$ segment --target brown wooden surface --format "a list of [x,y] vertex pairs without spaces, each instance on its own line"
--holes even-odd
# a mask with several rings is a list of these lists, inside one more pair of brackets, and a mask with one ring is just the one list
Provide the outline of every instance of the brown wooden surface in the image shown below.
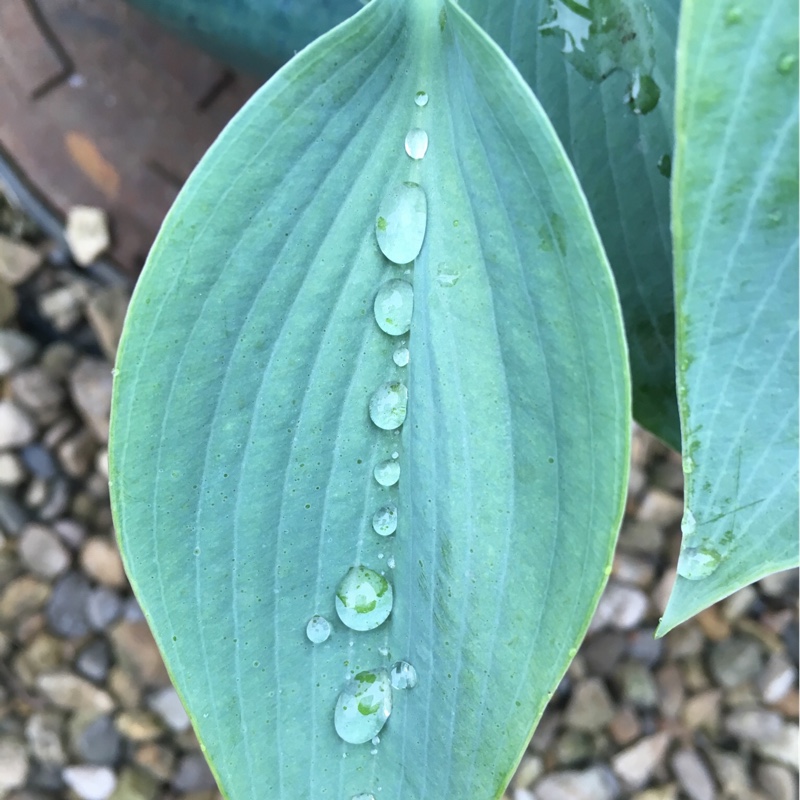
[[97,205],[109,211],[114,241],[112,258],[130,274],[138,273],[159,226],[178,189],[219,131],[259,85],[255,79],[235,75],[210,57],[171,36],[119,0],[0,0],[0,150],[36,193],[61,214],[75,204]]

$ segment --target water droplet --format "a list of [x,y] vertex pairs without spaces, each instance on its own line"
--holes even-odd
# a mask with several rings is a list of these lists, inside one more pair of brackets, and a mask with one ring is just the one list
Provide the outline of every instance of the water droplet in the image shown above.
[[688,454],[683,457],[682,462],[682,468],[685,475],[690,475],[694,470],[694,466],[695,466],[693,458]]
[[380,742],[380,736],[376,736],[372,738],[371,743],[375,746],[376,746],[381,743]]
[[386,460],[377,465],[374,469],[373,474],[377,482],[382,486],[388,487],[394,485],[398,482],[400,475],[400,465],[396,461]]
[[396,689],[413,689],[417,684],[417,673],[415,668],[409,663],[405,661],[398,661],[391,667],[391,685]]
[[384,430],[393,430],[400,427],[405,420],[407,411],[408,393],[406,386],[398,380],[382,384],[373,394],[369,403],[369,411],[370,417],[375,425]]
[[659,171],[663,176],[667,178],[671,178],[671,156],[668,154],[663,154],[659,159],[657,163],[657,167]]
[[677,571],[680,576],[689,580],[699,580],[707,577],[713,573],[719,566],[721,558],[717,550],[705,547],[687,547],[682,549],[679,558]]
[[417,183],[405,182],[391,187],[382,198],[376,219],[376,235],[379,246],[385,257],[394,263],[402,265],[412,262],[420,252],[424,239],[427,221],[427,201],[425,193]]
[[694,515],[690,509],[686,508],[685,507],[681,525],[682,535],[685,539],[689,539],[695,535],[697,526],[696,519]]
[[417,106],[422,107],[426,106],[429,99],[428,94],[424,91],[418,91],[415,95],[415,102]]
[[797,55],[793,53],[785,53],[780,56],[777,63],[777,70],[780,74],[785,75],[790,74],[797,63]]
[[445,265],[439,267],[436,279],[440,286],[447,287],[455,286],[460,277],[460,273],[453,269]]
[[363,794],[354,795],[350,800],[376,800],[373,794],[369,793],[361,793]]
[[386,282],[379,288],[374,301],[374,313],[377,324],[385,332],[394,336],[398,336],[408,332],[411,326],[413,307],[413,288],[409,282],[399,279],[393,279]]
[[393,505],[387,505],[375,512],[372,521],[372,526],[376,533],[382,536],[388,536],[394,533],[397,529],[398,517],[397,507]]
[[349,570],[340,583],[336,592],[335,604],[337,613],[343,623],[353,630],[360,631],[371,630],[381,625],[390,615],[393,603],[393,593],[391,585],[383,576],[368,568],[361,565]]
[[396,566],[396,562],[394,556],[390,556],[387,560],[387,565],[390,569],[394,569]]
[[737,6],[733,6],[729,8],[726,14],[725,20],[728,25],[738,24],[743,19],[743,13],[741,7]]
[[407,133],[404,144],[407,155],[414,160],[421,160],[425,155],[428,149],[429,139],[427,132],[419,128],[414,128]]
[[395,460],[397,460],[399,457],[399,452],[397,451],[393,451],[391,454],[391,458]]
[[321,643],[327,640],[331,633],[331,625],[325,618],[319,615],[313,615],[310,619],[307,625],[306,630],[307,637],[311,642],[316,644]]
[[641,75],[636,72],[628,92],[625,97],[625,101],[636,114],[645,115],[649,113],[657,106],[660,96],[660,88],[654,79],[649,75]]
[[393,360],[395,364],[399,367],[404,367],[408,365],[410,358],[410,354],[408,348],[404,347],[396,349],[393,355]]
[[352,680],[348,681],[338,698],[335,706],[334,721],[336,732],[346,742],[352,744],[362,744],[371,741],[382,729],[391,714],[392,706],[392,691],[388,673],[382,669],[364,671],[356,674]]

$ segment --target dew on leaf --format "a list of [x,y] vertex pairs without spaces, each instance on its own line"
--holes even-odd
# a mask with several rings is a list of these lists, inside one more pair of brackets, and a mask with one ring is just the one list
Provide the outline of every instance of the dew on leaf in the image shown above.
[[418,183],[404,182],[390,187],[384,195],[380,203],[376,220],[376,235],[379,246],[385,257],[391,262],[402,265],[412,262],[420,252],[424,239],[427,222],[427,201],[425,193]]
[[361,631],[371,630],[381,625],[390,615],[393,603],[393,591],[390,583],[378,573],[362,565],[349,569],[336,590],[335,605],[337,613],[343,623],[352,630]]
[[409,282],[399,279],[393,279],[386,282],[379,288],[374,301],[374,313],[377,324],[386,333],[395,336],[402,335],[410,330],[413,308],[413,288]]
[[369,793],[363,793],[356,795],[352,796],[351,800],[375,800],[374,794]]
[[424,91],[417,91],[414,99],[417,106],[421,107],[425,107],[427,104],[429,99],[428,94]]
[[408,365],[410,358],[410,354],[407,347],[400,347],[393,352],[393,362],[399,367],[404,367]]
[[392,691],[389,676],[385,669],[363,671],[357,674],[347,683],[337,699],[334,714],[334,726],[341,739],[350,744],[361,744],[369,742],[382,730],[391,713],[392,707]]
[[375,466],[373,473],[375,480],[382,486],[388,487],[394,485],[398,482],[400,475],[400,465],[397,461],[391,460],[386,460]]
[[398,381],[391,381],[383,384],[376,389],[369,402],[369,411],[370,417],[376,426],[384,430],[393,430],[399,428],[405,420],[407,411],[408,393],[406,386]]
[[418,128],[414,128],[407,133],[404,144],[407,155],[414,160],[421,160],[427,152],[429,140],[428,134],[425,130]]
[[636,114],[645,115],[649,113],[657,106],[660,96],[660,88],[654,79],[649,75],[641,75],[637,72],[634,76],[629,89],[625,97],[625,101]]
[[670,154],[663,154],[659,159],[657,163],[657,167],[659,171],[663,176],[667,178],[671,178],[671,169],[672,167]]
[[331,633],[331,626],[327,619],[319,615],[313,615],[307,623],[306,631],[307,637],[311,642],[316,644],[321,643],[327,640]]
[[394,689],[413,689],[417,684],[418,679],[416,669],[409,663],[405,661],[399,661],[392,665],[390,674],[391,684]]
[[709,576],[719,567],[721,560],[720,554],[715,549],[699,546],[701,547],[687,547],[682,549],[679,558],[677,571],[680,576],[688,580],[700,580]]
[[391,504],[381,508],[373,514],[372,524],[374,531],[381,536],[388,536],[396,532],[398,521],[398,513],[395,505]]
[[779,58],[777,64],[777,71],[783,75],[787,75],[791,73],[797,63],[797,54],[791,53],[784,53]]

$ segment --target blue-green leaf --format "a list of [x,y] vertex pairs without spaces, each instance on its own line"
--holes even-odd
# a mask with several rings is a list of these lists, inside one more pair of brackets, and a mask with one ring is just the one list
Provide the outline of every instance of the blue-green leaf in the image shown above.
[[686,480],[686,506],[678,578],[659,630],[663,633],[705,607],[760,577],[798,564],[798,139],[797,4],[789,0],[727,4],[685,0],[680,34],[676,156],[673,200],[677,298],[679,382]]
[[[126,568],[222,789],[231,800],[372,795],[385,800],[499,796],[585,630],[607,574],[626,489],[630,413],[627,362],[617,296],[588,208],[556,135],[534,97],[506,57],[456,5],[373,0],[363,11],[309,47],[273,77],[229,126],[187,183],[161,232],[135,293],[120,348],[112,415],[111,494]],[[409,158],[403,142],[417,128],[429,134],[423,158]],[[411,679],[399,660],[415,667],[417,685],[387,693],[387,678]],[[363,742],[389,712],[379,743]],[[390,280],[413,286],[409,331],[407,291]],[[420,156],[420,134],[413,134],[408,150]]]

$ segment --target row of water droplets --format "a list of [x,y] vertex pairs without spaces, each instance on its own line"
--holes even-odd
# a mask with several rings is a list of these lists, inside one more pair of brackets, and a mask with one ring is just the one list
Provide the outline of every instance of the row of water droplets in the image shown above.
[[[410,362],[408,343],[402,338],[410,331],[413,308],[413,286],[407,278],[411,275],[410,267],[421,250],[427,224],[427,199],[423,189],[416,182],[406,181],[390,187],[380,202],[375,224],[375,232],[379,249],[390,263],[407,268],[402,278],[392,277],[378,288],[373,306],[375,320],[379,328],[397,341],[392,357],[395,367],[403,370]],[[378,735],[391,714],[393,690],[412,689],[417,683],[417,672],[410,663],[397,660],[390,669],[380,668],[361,671],[349,679],[337,699],[334,712],[334,726],[340,738],[349,744],[380,743]],[[389,618],[393,605],[393,588],[386,576],[364,565],[358,565],[349,570],[339,583],[334,600],[336,612],[342,623],[353,631],[375,630]],[[382,383],[371,395],[367,409],[372,423],[383,431],[398,433],[407,416],[408,388],[401,378]],[[372,469],[374,480],[382,487],[389,488],[398,484],[401,472],[400,453],[395,449]],[[372,530],[381,537],[393,536],[398,530],[398,509],[394,503],[387,503],[374,512],[371,522]],[[414,161],[421,161],[427,153],[429,138],[425,129],[414,127],[406,135],[404,145],[407,156]],[[308,639],[315,644],[326,642],[332,633],[332,625],[324,616],[314,614],[305,628]],[[419,90],[413,99],[417,107],[422,110],[428,103],[428,94]],[[359,794],[351,800],[375,800],[372,794]],[[392,570],[395,564],[391,555],[386,564]]]

